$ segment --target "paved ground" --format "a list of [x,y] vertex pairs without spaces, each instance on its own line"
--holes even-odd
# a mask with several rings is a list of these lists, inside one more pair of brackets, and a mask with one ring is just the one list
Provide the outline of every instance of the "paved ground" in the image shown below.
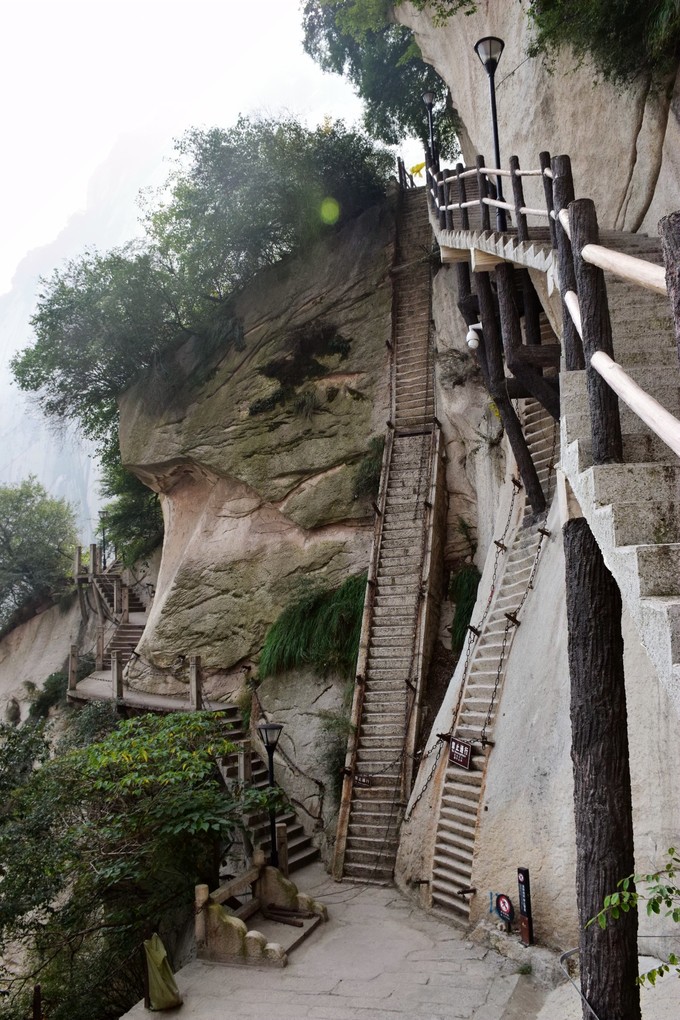
[[[226,967],[194,961],[178,973],[177,979],[185,1005],[165,1014],[183,1020],[218,1020],[235,1017],[241,1020],[265,1020],[293,1018],[316,1020],[476,1020],[580,1020],[581,1012],[577,992],[568,984],[550,992],[532,977],[517,974],[518,965],[493,951],[468,941],[456,928],[412,906],[395,889],[334,883],[317,863],[294,875],[298,888],[327,904],[331,918],[291,955],[287,968]],[[662,998],[650,998],[654,993],[643,993],[646,1020],[676,1020],[680,1013],[680,982],[669,979]],[[132,1020],[151,1016],[140,1003],[124,1016]]]

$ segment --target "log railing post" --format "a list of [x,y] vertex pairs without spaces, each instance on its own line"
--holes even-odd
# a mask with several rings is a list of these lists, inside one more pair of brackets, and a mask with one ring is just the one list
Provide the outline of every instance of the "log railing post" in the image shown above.
[[523,242],[529,240],[529,232],[526,217],[527,216],[520,212],[521,208],[525,206],[522,178],[516,173],[520,168],[519,158],[515,155],[510,157],[509,165],[511,174],[511,182],[513,197],[515,208],[515,217],[518,241]]
[[454,226],[453,219],[453,210],[449,208],[453,200],[454,189],[452,184],[447,183],[447,178],[451,178],[454,173],[450,170],[445,170],[443,174],[443,192],[445,208],[444,209],[444,228],[448,230],[453,230]]
[[74,561],[74,577],[77,579],[81,573],[82,569],[82,547],[79,545],[76,547]]
[[92,543],[89,547],[90,553],[90,575],[94,575],[98,573],[98,547],[96,543]]
[[277,851],[279,861],[278,868],[287,879],[289,874],[288,845],[288,836],[286,822],[278,822],[275,827]]
[[485,166],[485,159],[483,155],[478,155],[476,159],[477,175],[481,221],[481,229],[484,231],[490,231],[490,212],[489,207],[483,200],[488,197],[488,182],[486,176],[481,172],[481,168]]
[[120,577],[114,577],[113,582],[113,611],[115,615],[120,616],[122,609],[122,585]]
[[243,787],[249,785],[252,779],[252,767],[251,744],[249,740],[245,740],[239,746],[237,759],[238,775],[238,784]]
[[[558,267],[559,287],[562,298],[563,328],[563,349],[567,371],[584,370],[585,362],[582,342],[575,325],[564,301],[565,296],[569,291],[576,292],[576,282],[571,242],[558,218],[555,219],[555,232]],[[556,215],[561,211],[568,208],[574,197],[574,190],[570,159],[566,154],[552,158],[554,208]]]
[[200,674],[201,658],[199,655],[191,655],[189,659],[190,702],[190,706],[193,711],[200,711],[203,707],[201,684],[201,672]]
[[75,691],[77,686],[78,651],[78,645],[72,644],[69,651],[68,672],[68,691]]
[[594,204],[591,199],[579,199],[570,204],[569,209],[574,268],[581,315],[583,347],[585,355],[592,438],[593,464],[619,463],[623,461],[622,441],[618,397],[589,363],[594,353],[602,351],[614,359],[611,328],[604,275],[602,270],[584,261],[580,253],[587,244],[597,244],[599,239],[597,221]]
[[104,632],[102,624],[100,620],[98,628],[96,639],[95,664],[96,671],[103,671],[104,649]]
[[604,927],[588,923],[602,908],[604,897],[616,891],[619,880],[635,871],[627,715],[621,622],[622,602],[618,586],[605,565],[602,554],[585,518],[569,519],[563,529],[571,702],[572,751],[576,842],[576,884],[579,927],[581,992],[597,1017],[621,1020],[640,1020],[638,976],[637,909],[632,908]]
[[121,622],[125,623],[129,622],[129,587],[124,583],[121,588]]
[[120,651],[116,650],[111,650],[111,657],[112,697],[116,700],[122,700],[124,696],[123,689],[123,665]]
[[[456,165],[456,173],[458,180],[458,202],[462,205],[467,201],[466,194],[466,179],[460,177],[465,168],[461,162]],[[467,208],[460,209],[461,223],[462,230],[469,230],[469,213]]]
[[545,172],[546,169],[551,169],[551,158],[549,152],[544,151],[539,154],[539,159],[540,167],[543,172],[542,176],[542,180],[550,230],[552,247],[555,248],[557,243],[555,223],[551,214],[554,208],[554,182]]
[[201,951],[205,949],[207,934],[206,911],[209,900],[209,887],[206,883],[195,886],[195,936],[196,948],[199,956],[201,955]]
[[676,343],[679,360],[680,358],[680,212],[677,211],[659,220],[658,228],[662,243],[662,247],[666,272],[666,281],[668,293],[674,316]]
[[445,171],[438,171],[436,181],[437,179],[437,199],[439,227],[442,231],[446,226],[447,187],[445,181]]
[[499,335],[489,273],[478,273],[476,282],[482,331],[480,339],[480,350],[484,350],[488,366],[489,390],[495,402],[518,466],[528,499],[535,514],[542,513],[546,507],[546,501],[537,472],[518,419],[510,400],[505,391],[506,382],[501,351],[501,339]]

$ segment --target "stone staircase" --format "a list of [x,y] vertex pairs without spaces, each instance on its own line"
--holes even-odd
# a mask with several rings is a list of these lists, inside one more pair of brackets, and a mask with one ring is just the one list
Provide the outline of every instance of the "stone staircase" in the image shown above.
[[[111,655],[112,651],[118,651],[123,667],[128,663],[140,640],[146,625],[147,612],[146,607],[134,590],[129,588],[128,595],[128,619],[118,624],[114,633],[104,650],[103,663],[103,670],[111,669]],[[115,619],[114,604],[114,586],[120,564],[113,563],[107,572],[96,576],[96,585],[99,592],[109,609],[111,619]]]
[[413,706],[413,692],[416,676],[416,635],[423,577],[423,561],[430,517],[427,511],[433,455],[434,378],[430,334],[430,269],[431,233],[422,189],[403,192],[403,205],[399,216],[393,323],[394,373],[391,452],[381,484],[386,487],[373,592],[362,706],[356,737],[355,776],[349,805],[346,838],[339,832],[338,842],[343,854],[339,866],[336,848],[336,876],[386,884],[392,880],[404,798],[404,752]]
[[[680,713],[680,468],[674,455],[625,405],[621,404],[624,464],[592,465],[590,424],[584,372],[563,373],[562,466],[638,630],[641,639],[676,709]],[[680,374],[669,300],[606,274],[615,358],[625,371],[669,411],[680,419]],[[659,239],[620,234],[606,236],[606,242],[619,250],[662,265]]]
[[[287,834],[289,871],[293,872],[317,859],[319,855],[318,849],[313,845],[311,836],[306,835],[293,807],[288,803],[277,815],[277,822],[286,824]],[[268,857],[271,849],[269,815],[263,812],[251,816],[247,819],[253,846],[262,848]],[[229,739],[238,744],[248,738],[240,712],[237,707],[228,704],[220,707],[220,711],[226,714],[226,725],[230,728]],[[250,756],[251,786],[259,790],[265,790],[268,785],[268,766],[255,751],[251,751]],[[238,781],[238,753],[232,753],[220,763],[220,771],[226,784],[230,784]]]
[[[540,538],[540,523],[533,520],[531,510],[527,503],[522,518],[506,544],[505,565],[483,627],[472,654],[454,733],[458,738],[474,742],[471,770],[467,771],[448,762],[443,785],[434,850],[431,891],[433,904],[464,921],[469,918],[469,900],[459,890],[470,889],[477,820],[488,758],[493,752],[492,748],[482,746],[480,739],[491,706],[485,737],[493,743],[495,722],[500,706],[506,669],[516,628],[509,623],[506,613],[516,613],[527,590]],[[547,499],[552,495],[558,426],[537,401],[527,399],[524,403],[523,428]],[[499,666],[505,641],[505,651],[500,671]]]

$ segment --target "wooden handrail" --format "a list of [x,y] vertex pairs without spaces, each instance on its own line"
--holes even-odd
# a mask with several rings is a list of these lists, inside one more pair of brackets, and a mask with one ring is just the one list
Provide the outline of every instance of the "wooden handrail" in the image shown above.
[[661,295],[667,296],[665,269],[638,257],[633,256],[596,244],[587,244],[581,251],[582,258],[589,263],[618,276]]
[[606,353],[599,351],[592,356],[591,365],[626,404],[676,455],[680,456],[680,422],[656,400],[644,390],[614,361]]

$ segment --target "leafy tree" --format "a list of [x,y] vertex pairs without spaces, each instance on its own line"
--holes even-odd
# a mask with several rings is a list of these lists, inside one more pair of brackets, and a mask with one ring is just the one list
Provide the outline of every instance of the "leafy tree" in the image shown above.
[[[662,914],[676,923],[680,923],[680,888],[678,881],[680,870],[680,856],[676,848],[672,847],[667,851],[665,864],[658,871],[644,875],[638,874],[628,876],[618,882],[618,890],[606,896],[604,900],[603,909],[589,921],[589,925],[596,923],[604,930],[610,921],[616,921],[622,915],[636,908],[640,902],[646,902],[646,909],[649,916]],[[669,953],[668,963],[662,963],[639,977],[638,983],[654,985],[657,979],[670,972],[672,966],[680,978],[680,959],[675,953]]]
[[0,487],[0,626],[7,624],[13,612],[30,601],[43,599],[63,587],[71,570],[76,539],[75,521],[73,513],[65,501],[49,497],[45,490],[32,475],[20,484]]
[[365,103],[364,127],[375,138],[388,144],[398,144],[404,137],[413,136],[427,143],[427,120],[421,96],[424,91],[431,90],[435,97],[435,115],[443,154],[453,156],[459,152],[456,136],[458,118],[453,108],[447,86],[432,67],[424,62],[411,31],[393,21],[389,0],[305,0],[303,10],[304,48],[325,70],[346,76]]
[[117,556],[125,565],[129,566],[149,555],[162,541],[164,531],[163,516],[158,495],[122,466],[117,449],[106,451],[102,458],[102,475],[101,494],[110,500],[104,507],[106,515],[106,540],[115,546]]
[[531,53],[545,52],[552,54],[567,45],[580,60],[589,54],[603,78],[625,84],[642,75],[650,75],[658,81],[677,68],[680,57],[680,4],[674,0],[568,0],[532,0],[528,11],[537,31]]
[[0,730],[0,760],[26,740],[21,762],[35,754],[39,768],[13,767],[0,808],[0,947],[23,945],[26,955],[22,975],[5,975],[11,995],[0,1011],[0,1016],[23,1016],[26,990],[38,979],[51,1020],[112,1020],[141,996],[141,986],[135,986],[135,962],[142,940],[155,929],[167,937],[190,907],[196,881],[216,882],[220,852],[242,825],[243,812],[263,807],[267,794],[235,788],[224,790],[215,760],[232,750],[222,717],[208,712],[141,717],[125,722],[98,741],[46,759],[41,729]]

